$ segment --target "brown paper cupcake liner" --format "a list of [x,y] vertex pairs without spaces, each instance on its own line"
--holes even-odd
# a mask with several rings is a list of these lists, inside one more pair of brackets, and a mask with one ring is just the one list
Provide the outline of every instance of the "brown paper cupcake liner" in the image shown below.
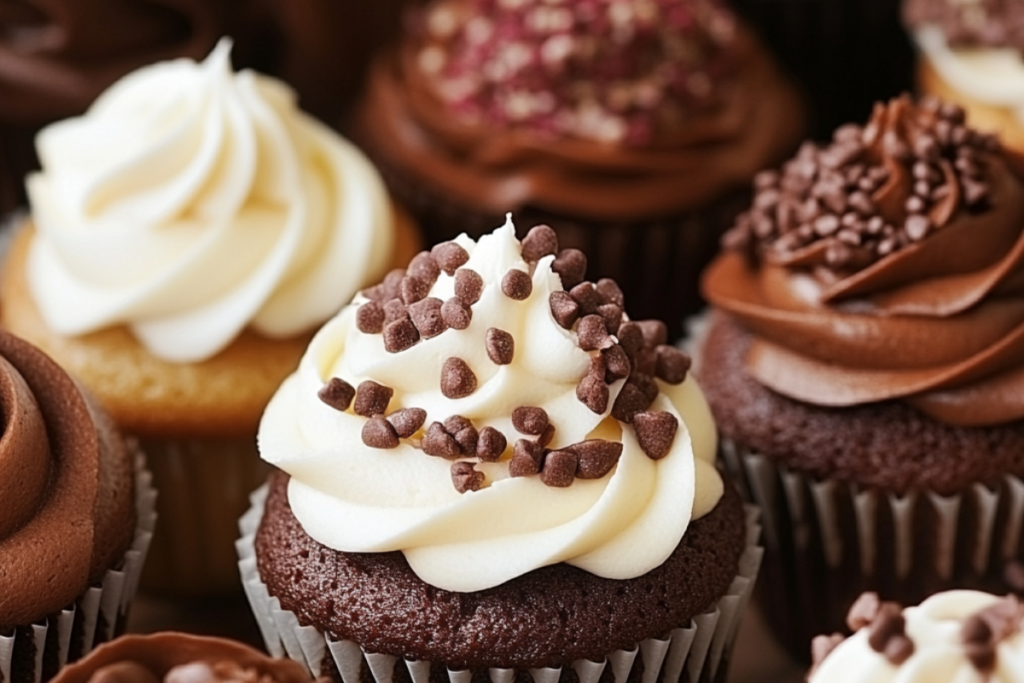
[[152,476],[141,453],[137,452],[135,458],[135,471],[137,522],[133,540],[118,567],[107,571],[100,585],[88,588],[72,605],[33,624],[18,627],[9,635],[0,635],[0,681],[14,683],[40,683],[54,676],[59,668],[85,654],[100,644],[113,638],[123,625],[138,585],[141,572],[153,534],[156,520],[155,505],[157,494],[152,484]]
[[900,495],[890,491],[862,488],[853,483],[827,479],[818,481],[737,444],[722,440],[719,452],[727,471],[747,500],[758,504],[763,512],[766,555],[757,599],[774,633],[795,656],[807,661],[810,656],[809,644],[815,635],[845,630],[845,615],[851,603],[864,590],[878,591],[883,599],[914,605],[934,592],[956,588],[976,588],[1004,594],[1013,590],[1004,577],[1008,564],[1023,557],[1022,526],[1024,519],[1024,481],[1009,473],[996,482],[974,483],[952,496],[925,490]]
[[[273,656],[287,656],[305,665],[314,676],[332,675],[335,668],[343,683],[358,683],[369,680],[378,683],[391,683],[397,673],[395,667],[403,665],[412,683],[428,683],[439,678],[452,683],[465,683],[485,677],[493,683],[513,683],[523,672],[509,668],[492,668],[486,671],[448,669],[441,663],[405,660],[394,655],[367,653],[355,642],[335,639],[312,626],[302,626],[294,613],[282,609],[278,600],[270,595],[257,570],[254,542],[267,493],[265,485],[252,494],[252,506],[238,522],[242,536],[236,543],[242,581],[268,650]],[[603,662],[581,660],[571,663],[572,672],[580,683],[598,683],[607,669],[615,683],[636,680],[642,683],[716,681],[724,680],[731,649],[760,567],[763,549],[758,542],[760,535],[759,513],[754,506],[746,506],[746,547],[740,559],[737,574],[727,592],[709,612],[696,616],[690,623],[672,631],[665,639],[646,639],[631,649],[609,653]],[[535,683],[557,683],[566,672],[560,667],[526,670]],[[364,676],[364,664],[371,677]]]

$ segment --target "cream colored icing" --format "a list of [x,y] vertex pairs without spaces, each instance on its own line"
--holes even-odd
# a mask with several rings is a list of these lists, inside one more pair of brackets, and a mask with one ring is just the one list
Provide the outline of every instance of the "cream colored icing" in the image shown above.
[[976,591],[958,590],[935,594],[916,607],[907,608],[903,613],[906,620],[906,633],[914,645],[914,653],[899,666],[891,664],[884,655],[873,650],[868,643],[868,629],[864,628],[842,642],[822,661],[809,678],[809,683],[1017,683],[1024,681],[1024,634],[1016,632],[1000,642],[996,650],[996,668],[989,674],[983,674],[967,659],[961,636],[961,628],[968,617],[1000,600],[998,596]]
[[30,176],[27,183],[32,213],[39,235],[30,252],[28,270],[31,290],[48,325],[59,334],[75,335],[125,323],[152,353],[166,360],[186,362],[209,358],[230,343],[247,324],[268,337],[290,336],[323,322],[349,301],[358,288],[382,275],[394,241],[390,206],[380,177],[359,151],[297,107],[294,94],[284,83],[250,71],[232,72],[229,41],[223,40],[202,64],[183,59],[156,64],[129,74],[100,96],[84,116],[59,122],[41,131],[36,141],[43,171]]
[[[444,590],[479,591],[551,563],[565,562],[610,579],[638,577],[662,563],[677,546],[690,521],[714,508],[722,492],[722,481],[713,466],[716,438],[708,406],[692,378],[676,386],[658,382],[662,391],[650,408],[677,415],[679,427],[669,455],[652,461],[640,450],[633,428],[608,416],[623,380],[610,384],[609,410],[597,416],[575,397],[575,386],[587,372],[591,357],[577,345],[576,332],[562,329],[550,315],[549,293],[562,289],[560,278],[551,270],[552,256],[541,258],[532,274],[533,290],[527,299],[515,302],[500,291],[501,277],[512,267],[529,272],[511,222],[475,243],[464,234],[455,240],[471,255],[464,267],[480,273],[485,285],[466,330],[451,329],[395,355],[385,351],[381,335],[362,334],[354,323],[360,296],[317,333],[295,374],[284,383],[267,408],[258,435],[262,457],[290,474],[289,499],[293,512],[310,536],[331,548],[351,552],[402,551],[419,578]],[[406,439],[396,449],[382,450],[366,447],[359,436],[366,418],[326,406],[316,394],[330,377],[339,377],[355,386],[367,378],[395,389],[388,411],[415,406],[427,410],[427,425],[456,414],[471,419],[476,427],[493,426],[506,435],[510,448],[519,437],[509,417],[518,405],[544,407],[556,429],[551,449],[592,438],[621,439],[625,447],[616,467],[600,480],[576,480],[567,488],[549,488],[536,477],[509,478],[507,458],[475,466],[486,474],[488,486],[462,494],[453,487],[449,459],[428,456]],[[462,357],[477,376],[479,388],[467,398],[452,400],[439,391],[440,368],[447,357]],[[497,366],[485,355],[485,333],[490,326],[504,329],[515,338],[515,356],[510,365]],[[445,301],[453,295],[454,278],[442,273],[429,294]]]
[[950,48],[940,27],[930,25],[924,25],[915,30],[913,34],[918,47],[945,82],[955,89],[981,102],[1014,110],[1017,119],[1024,122],[1024,62],[1019,51],[1012,48]]

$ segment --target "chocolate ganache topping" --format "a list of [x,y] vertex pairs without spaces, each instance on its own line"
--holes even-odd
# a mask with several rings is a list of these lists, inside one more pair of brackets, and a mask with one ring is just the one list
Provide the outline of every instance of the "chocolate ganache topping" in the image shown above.
[[497,214],[529,206],[572,215],[615,220],[659,217],[697,206],[745,182],[757,169],[786,153],[800,134],[804,120],[797,96],[750,32],[717,0],[599,0],[555,4],[533,0],[440,0],[413,15],[410,30],[400,48],[384,55],[372,71],[368,96],[357,118],[357,133],[379,153],[469,204]]
[[844,406],[900,398],[941,422],[974,427],[1024,418],[1024,189],[1024,163],[992,138],[967,128],[962,109],[930,99],[917,104],[905,97],[877,105],[866,127],[841,127],[831,145],[821,148],[808,144],[778,172],[764,172],[757,178],[755,203],[723,240],[727,249],[704,274],[704,292],[713,304],[738,317],[755,336],[747,358],[747,370],[764,385],[784,395],[821,406]]
[[904,21],[908,27],[917,28],[927,24],[940,27],[949,45],[960,48],[999,48],[1008,47],[1024,54],[1024,6],[1017,0],[970,0],[966,1],[942,0],[905,0],[902,8]]
[[0,333],[0,409],[3,431],[0,441],[0,498],[3,508],[0,524],[0,631],[30,623],[71,604],[89,585],[102,579],[104,572],[113,566],[131,542],[135,521],[132,455],[112,424],[80,390],[71,378],[39,350],[7,333]]

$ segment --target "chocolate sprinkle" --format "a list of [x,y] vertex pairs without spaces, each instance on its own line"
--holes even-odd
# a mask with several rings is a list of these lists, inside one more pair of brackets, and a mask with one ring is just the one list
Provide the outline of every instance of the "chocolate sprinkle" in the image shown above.
[[586,256],[579,249],[570,248],[561,250],[552,263],[552,270],[560,276],[563,288],[569,290],[584,280],[587,266]]
[[441,310],[442,318],[448,327],[452,329],[461,330],[467,329],[472,319],[472,311],[469,306],[456,297],[452,297],[442,305]]
[[537,442],[525,439],[518,439],[513,448],[513,456],[509,462],[509,476],[514,477],[530,476],[538,473],[545,456],[546,449]]
[[521,301],[527,299],[532,292],[532,280],[527,272],[514,268],[508,271],[502,279],[501,284],[502,292],[508,297],[514,300]]
[[613,344],[609,335],[603,319],[598,315],[592,314],[583,317],[579,322],[577,328],[577,332],[580,348],[587,351],[606,348]]
[[579,317],[580,313],[580,309],[578,304],[567,292],[561,291],[554,291],[550,293],[549,302],[550,308],[553,317],[558,324],[565,329],[570,329]]
[[393,425],[381,415],[378,414],[368,419],[361,431],[361,437],[364,444],[372,448],[381,449],[391,449],[396,448],[399,444],[399,437]]
[[623,450],[622,442],[616,442],[599,439],[591,439],[573,445],[569,448],[577,455],[578,461],[576,476],[582,479],[597,479],[606,475],[617,463]]
[[430,253],[426,251],[422,251],[414,257],[407,268],[407,273],[418,278],[432,286],[438,278],[441,271],[439,266]]
[[426,411],[420,408],[411,407],[401,409],[394,412],[387,416],[387,420],[391,423],[400,438],[408,438],[422,427],[426,418]]
[[578,463],[577,455],[569,450],[557,450],[548,452],[545,456],[540,474],[541,481],[547,486],[564,488],[570,486],[574,481]]
[[691,359],[686,353],[675,347],[667,345],[660,345],[655,348],[656,353],[655,376],[670,384],[676,385],[683,382],[691,365]]
[[381,304],[377,301],[369,301],[359,306],[356,313],[356,324],[358,329],[365,334],[377,334],[383,331],[385,320],[384,310]]
[[428,428],[421,442],[421,447],[424,453],[428,455],[440,457],[451,458],[460,457],[460,446],[448,432],[440,422],[433,422]]
[[465,361],[457,357],[450,357],[444,363],[441,370],[440,385],[441,391],[444,396],[451,399],[463,398],[472,394],[477,389],[477,378]]
[[318,397],[327,405],[339,411],[346,411],[357,391],[347,382],[338,377],[332,377],[318,392]]
[[456,243],[450,241],[435,245],[431,250],[431,254],[443,272],[450,276],[454,274],[456,270],[462,266],[469,260],[469,256],[465,249]]
[[589,374],[581,380],[577,386],[576,393],[577,398],[596,414],[603,414],[607,408],[610,395],[609,390],[602,377],[597,377]]
[[460,268],[455,273],[455,277],[454,288],[455,296],[467,306],[470,306],[478,301],[482,293],[484,287],[484,283],[482,277],[478,273],[471,269],[465,268]]
[[365,380],[360,384],[356,393],[353,409],[356,414],[366,417],[371,417],[384,414],[393,395],[393,389],[370,380]]
[[511,334],[505,331],[492,327],[487,330],[485,340],[486,348],[488,356],[492,362],[498,365],[508,365],[513,361],[514,355],[514,339]]
[[385,350],[390,353],[398,353],[414,346],[420,340],[420,335],[412,321],[408,318],[404,318],[390,323],[385,327],[383,333]]
[[451,470],[452,480],[456,490],[460,493],[479,490],[483,486],[485,479],[484,473],[475,470],[472,463],[463,461],[452,463]]
[[410,319],[422,338],[426,339],[434,337],[444,332],[447,327],[441,312],[443,302],[439,298],[429,297],[411,304],[408,308]]
[[507,446],[507,442],[506,438],[500,431],[490,426],[486,426],[479,430],[477,445],[476,456],[481,460],[487,462],[492,462],[498,460],[504,452]]
[[545,410],[538,407],[524,406],[520,406],[513,409],[511,418],[514,428],[518,431],[523,434],[534,436],[540,436],[549,425],[549,419]]
[[673,415],[663,411],[644,411],[633,415],[633,425],[640,447],[649,458],[656,460],[663,458],[669,453],[678,427],[678,419]]
[[559,245],[557,235],[552,228],[546,225],[538,225],[531,228],[521,243],[521,250],[522,258],[529,262],[536,262],[545,256],[557,254]]

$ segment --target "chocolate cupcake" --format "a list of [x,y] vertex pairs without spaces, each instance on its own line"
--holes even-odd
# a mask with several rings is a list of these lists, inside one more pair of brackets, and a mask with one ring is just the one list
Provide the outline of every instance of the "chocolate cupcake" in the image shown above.
[[133,442],[126,441],[94,399],[41,351],[5,331],[0,333],[0,410],[5,418],[0,444],[0,560],[0,680],[16,683],[48,681],[65,662],[73,661],[112,636],[122,625],[136,588],[154,524],[154,497],[142,456]]
[[1024,7],[1012,0],[985,0],[981,2],[959,3],[948,0],[904,0],[904,20],[918,50],[917,84],[920,94],[937,96],[965,107],[971,126],[999,134],[1005,144],[1019,151],[1024,151],[1024,117],[1021,113],[1024,98]]
[[613,672],[617,679],[721,680],[759,553],[752,545],[757,531],[713,466],[714,428],[684,353],[667,345],[664,325],[624,317],[622,293],[612,281],[586,282],[582,254],[559,246],[553,229],[536,226],[520,245],[510,223],[476,242],[464,236],[419,255],[404,274],[366,291],[318,333],[296,373],[284,383],[264,414],[259,437],[261,456],[280,468],[242,523],[241,564],[247,590],[271,652],[286,651],[318,673],[354,681],[354,676],[431,678],[526,675],[552,681],[571,672],[587,683]]
[[965,126],[963,110],[948,104],[902,98],[877,106],[868,125],[841,127],[830,146],[808,145],[780,170],[759,175],[754,204],[726,237],[726,249],[704,275],[704,290],[715,309],[700,352],[700,376],[723,437],[723,456],[749,496],[763,506],[766,522],[765,614],[790,650],[802,655],[812,635],[837,630],[850,603],[863,590],[877,591],[884,599],[912,603],[935,591],[972,585],[1006,593],[1003,571],[1009,561],[1022,557],[1020,512],[1024,499],[1024,407],[1021,403],[1022,256],[1024,252],[1024,168],[996,139]]
[[744,203],[750,180],[758,169],[778,162],[794,149],[804,131],[804,108],[799,96],[750,29],[717,0],[651,0],[560,4],[487,0],[439,0],[412,14],[402,43],[379,57],[369,76],[368,93],[356,113],[351,134],[379,166],[391,188],[413,212],[431,242],[486,233],[510,210],[519,225],[550,224],[565,245],[588,253],[592,278],[610,277],[619,282],[639,316],[666,320],[675,336],[683,315],[699,307],[696,284],[699,269],[713,254],[717,240]]

